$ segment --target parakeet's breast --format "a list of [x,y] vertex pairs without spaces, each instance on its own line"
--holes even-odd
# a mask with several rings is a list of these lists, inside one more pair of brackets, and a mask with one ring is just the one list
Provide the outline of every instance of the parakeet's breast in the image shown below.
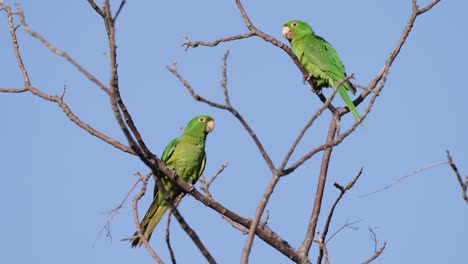
[[204,148],[204,144],[194,144],[186,142],[180,142],[176,148],[173,154],[167,163],[167,165],[170,169],[175,170],[178,175],[186,181],[193,184],[196,180],[198,178],[202,162],[205,155]]

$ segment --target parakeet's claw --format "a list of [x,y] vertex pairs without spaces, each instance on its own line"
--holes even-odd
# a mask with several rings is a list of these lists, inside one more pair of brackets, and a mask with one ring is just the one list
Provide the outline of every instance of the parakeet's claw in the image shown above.
[[190,194],[192,194],[194,192],[196,188],[195,189],[194,185],[190,184],[190,188],[188,192]]

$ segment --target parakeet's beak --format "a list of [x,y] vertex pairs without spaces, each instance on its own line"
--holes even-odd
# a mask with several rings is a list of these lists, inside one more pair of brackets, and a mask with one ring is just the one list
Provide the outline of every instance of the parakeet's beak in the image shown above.
[[292,33],[289,28],[288,26],[283,26],[282,29],[282,33],[285,38],[289,40],[293,39],[292,38]]
[[208,133],[214,130],[215,126],[214,120],[210,120],[205,127],[205,131]]

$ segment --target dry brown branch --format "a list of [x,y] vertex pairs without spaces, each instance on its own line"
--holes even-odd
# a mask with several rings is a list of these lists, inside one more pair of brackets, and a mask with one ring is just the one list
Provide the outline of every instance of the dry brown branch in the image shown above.
[[[105,135],[92,127],[78,118],[64,101],[63,98],[63,94],[60,96],[54,96],[47,94],[32,86],[28,73],[23,62],[16,34],[16,27],[13,20],[13,15],[10,7],[3,2],[5,1],[0,1],[3,8],[6,11],[10,30],[10,36],[12,41],[14,52],[18,63],[18,67],[22,73],[25,88],[13,89],[3,89],[2,92],[6,92],[13,91],[11,92],[21,91],[25,89],[34,95],[48,101],[56,103],[70,120],[90,134],[123,151],[131,154],[135,154],[133,150],[114,139]],[[24,13],[19,9],[18,14],[24,18]]]
[[465,178],[465,180],[464,182],[459,171],[456,165],[453,161],[452,157],[450,154],[449,150],[446,151],[447,154],[448,162],[450,166],[454,172],[456,176],[458,182],[461,188],[462,194],[463,199],[468,203],[468,198],[467,194],[468,186],[468,174]]
[[5,93],[21,93],[26,92],[29,90],[26,88],[0,88],[0,92]]
[[102,90],[108,94],[110,93],[110,89],[101,82],[93,75],[89,72],[75,60],[65,52],[57,48],[47,41],[43,36],[36,32],[32,30],[30,26],[26,22],[24,14],[22,10],[17,3],[15,6],[19,15],[21,24],[27,33],[38,40],[53,53],[63,58],[77,69],[81,73],[92,82]]
[[[327,246],[326,248],[326,243],[324,242],[322,234],[321,236],[319,231],[318,233],[317,231],[317,235],[318,239],[314,241],[318,243],[319,243],[320,249],[320,253],[321,251],[323,255],[325,258],[325,264],[329,264],[328,251]],[[317,264],[321,263],[321,259],[320,257],[320,262],[317,262]]]
[[[209,188],[211,184],[217,177],[217,176],[221,174],[227,166],[229,162],[225,162],[221,167],[211,178],[208,182],[207,182],[202,174],[199,179],[201,183],[201,188],[208,198],[213,199],[214,199],[209,189]],[[221,217],[227,221],[229,223],[235,228],[242,232],[243,234],[247,234],[248,233],[248,229],[247,229],[243,226],[235,222],[229,218],[224,215],[221,214]]]
[[347,228],[355,231],[359,229],[358,227],[353,226],[353,225],[358,223],[362,221],[361,220],[357,220],[352,222],[348,222],[348,218],[345,223],[339,228],[327,239],[325,243],[328,243],[343,230]]
[[361,197],[366,197],[372,195],[376,193],[381,192],[388,189],[392,187],[398,183],[408,178],[417,174],[422,171],[438,166],[445,164],[449,164],[449,162],[447,161],[438,161],[440,162],[433,163],[423,167],[417,169],[397,179],[391,183],[381,188],[374,191],[360,196]]
[[261,217],[265,209],[270,197],[280,178],[280,176],[276,170],[273,174],[271,179],[258,205],[251,225],[249,229],[249,233],[244,246],[241,258],[241,263],[247,263],[253,243],[256,229],[260,222]]
[[[352,188],[362,174],[363,169],[361,166],[361,168],[357,175],[355,176],[351,182],[350,182],[344,187],[335,182],[334,185],[340,192],[339,196],[336,199],[334,203],[330,209],[327,219],[326,218],[324,229],[323,228],[322,240],[326,240],[326,236],[327,236],[333,215],[336,207],[346,192]],[[321,263],[324,253],[322,248],[320,248],[316,263]]]
[[308,259],[308,254],[310,250],[311,245],[314,240],[314,236],[316,232],[316,228],[321,208],[324,192],[326,180],[328,173],[328,169],[331,155],[333,148],[332,143],[334,140],[336,133],[339,116],[335,116],[331,119],[326,142],[330,146],[326,147],[323,153],[322,161],[317,185],[317,189],[311,216],[305,237],[301,245],[298,250],[298,253],[302,264],[303,263],[310,262]]
[[184,35],[184,43],[180,46],[185,46],[187,51],[190,47],[195,48],[199,46],[199,45],[204,46],[213,47],[218,45],[219,43],[226,42],[243,39],[248,38],[255,35],[251,32],[247,33],[234,36],[230,36],[225,38],[220,38],[212,42],[198,41],[193,42],[189,41],[188,37]]
[[135,176],[137,176],[139,181],[142,182],[142,187],[139,193],[133,198],[132,203],[132,207],[134,218],[134,222],[137,230],[136,233],[139,238],[143,243],[145,247],[157,263],[162,264],[164,263],[157,254],[151,246],[146,238],[142,232],[139,222],[138,211],[138,202],[144,195],[146,191],[147,183],[148,180],[151,174],[148,174],[147,177],[143,177],[139,174],[135,174]]
[[134,175],[138,177],[138,179],[132,187],[127,193],[124,198],[118,206],[106,213],[106,214],[110,216],[107,218],[105,223],[104,225],[99,232],[93,244],[93,248],[98,238],[101,236],[102,232],[106,231],[106,236],[112,238],[112,236],[110,232],[110,225],[114,218],[130,196],[130,195],[135,189],[138,184],[138,183],[142,181],[142,178],[146,182],[152,174],[150,172],[146,177],[142,177],[140,173],[136,172]]
[[197,94],[190,84],[184,79],[178,71],[174,61],[172,67],[168,66],[167,65],[167,69],[176,76],[183,85],[190,93],[195,100],[205,103],[213,107],[229,111],[242,125],[247,132],[255,143],[258,149],[271,171],[273,172],[276,170],[274,165],[270,157],[267,153],[265,149],[260,141],[254,132],[246,121],[240,113],[231,105],[228,94],[226,85],[227,83],[227,75],[226,71],[228,51],[223,55],[222,80],[221,84],[223,92],[225,99],[225,104],[216,103],[205,98]]
[[[282,162],[280,165],[279,169],[282,173],[281,172],[281,176],[284,176],[289,174],[294,171],[294,169],[290,169],[286,171],[284,169],[291,156],[302,139],[305,134],[312,125],[313,123],[331,103],[334,97],[338,91],[338,89],[334,89],[332,94],[328,97],[324,104],[315,112],[302,129],[289,149]],[[336,87],[340,86],[345,82],[352,78],[352,75],[348,75],[343,79],[339,82],[337,83]]]
[[[312,117],[303,129],[295,141],[286,155],[279,169],[274,171],[271,179],[257,207],[255,215],[253,219],[252,225],[249,231],[249,235],[247,239],[243,250],[241,263],[247,263],[251,248],[252,247],[255,233],[254,231],[259,223],[262,215],[265,209],[270,197],[274,190],[281,176],[283,176],[282,172],[284,167],[289,159],[300,140],[307,130],[312,124],[314,120],[318,117],[331,101],[336,93],[338,89],[334,89],[334,93],[326,100],[324,106],[320,108]],[[338,87],[344,82],[353,76],[351,75],[338,82],[337,87]]]
[[377,258],[382,254],[384,249],[385,249],[386,245],[386,242],[384,242],[384,243],[380,249],[373,254],[370,258],[363,262],[363,264],[367,264],[371,262]]
[[170,256],[171,262],[174,264],[176,264],[175,255],[172,247],[170,241],[170,225],[171,221],[172,211],[169,211],[168,213],[166,229],[166,233],[165,238],[168,249]]

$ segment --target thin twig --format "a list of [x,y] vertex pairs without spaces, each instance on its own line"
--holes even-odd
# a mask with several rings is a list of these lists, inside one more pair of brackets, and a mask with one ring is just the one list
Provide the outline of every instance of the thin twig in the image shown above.
[[199,46],[199,45],[204,46],[213,47],[218,45],[219,43],[232,41],[242,39],[248,38],[255,35],[251,32],[242,34],[239,35],[226,37],[224,38],[220,38],[212,42],[198,41],[193,42],[189,41],[188,37],[184,35],[184,43],[180,46],[185,46],[187,51],[191,46],[191,48],[195,48]]
[[142,187],[139,193],[133,198],[132,203],[132,208],[134,217],[134,221],[136,228],[136,233],[140,240],[156,262],[160,264],[164,263],[157,254],[151,246],[145,236],[142,232],[139,220],[138,213],[138,202],[144,195],[146,191],[147,183],[148,180],[151,175],[152,174],[148,174],[147,177],[143,177],[138,173],[134,175],[137,176],[140,182],[142,182]]
[[[205,98],[196,93],[192,87],[181,75],[178,71],[176,64],[174,60],[172,67],[166,66],[167,69],[176,76],[183,85],[189,92],[195,100],[205,103],[213,107],[229,111],[242,125],[247,132],[255,143],[258,149],[271,171],[273,172],[275,171],[275,167],[270,157],[257,136],[243,117],[231,104],[228,96],[227,87],[222,87],[225,98],[225,104],[216,103]],[[226,70],[226,64],[227,54],[225,54],[223,58],[223,65],[222,70],[223,74],[223,79],[225,84],[227,83]]]
[[[37,96],[48,101],[55,102],[62,110],[70,120],[90,134],[121,150],[131,154],[135,154],[133,150],[114,139],[109,137],[98,131],[89,125],[78,118],[64,101],[62,96],[54,96],[47,94],[36,88],[32,86],[28,73],[23,62],[16,34],[16,27],[13,21],[13,15],[10,7],[5,4],[4,1],[0,1],[1,5],[7,13],[8,20],[10,29],[10,35],[13,45],[14,52],[17,59],[19,69],[22,73],[23,78],[25,87],[28,91]],[[17,11],[24,17],[24,12]]]
[[[303,263],[308,262],[308,254],[313,241],[314,241],[314,236],[316,232],[316,228],[321,208],[324,192],[325,185],[328,173],[329,164],[333,146],[329,145],[330,146],[326,147],[323,153],[322,161],[320,169],[314,203],[311,216],[305,237],[301,245],[298,250],[299,257]],[[331,144],[334,140],[336,133],[338,123],[340,117],[335,115],[331,120],[326,141],[326,144]]]
[[122,0],[117,11],[116,12],[113,18],[112,19],[114,23],[115,23],[115,22],[117,19],[125,4],[126,4],[126,0]]
[[0,88],[0,92],[5,93],[21,93],[26,92],[29,90],[26,88]]
[[283,176],[290,174],[293,170],[288,170],[288,173],[284,172],[284,168],[289,160],[291,156],[302,139],[305,134],[312,125],[315,120],[321,115],[324,110],[328,108],[328,106],[332,101],[338,91],[337,87],[339,87],[345,82],[352,78],[352,75],[348,75],[337,83],[334,88],[332,93],[327,99],[323,105],[317,110],[302,129],[291,146],[280,165],[279,170],[283,171],[282,177]]
[[367,264],[371,262],[381,255],[386,246],[386,242],[384,242],[381,248],[375,252],[374,253],[373,255],[363,262],[363,264]]
[[465,178],[465,180],[464,182],[459,171],[450,154],[449,150],[446,151],[447,154],[448,162],[455,174],[459,184],[461,188],[462,194],[463,199],[468,203],[468,198],[467,194],[468,186],[468,174]]
[[18,12],[22,26],[28,34],[37,39],[46,47],[53,53],[63,58],[71,64],[81,73],[92,82],[102,90],[108,94],[110,94],[110,89],[107,87],[94,76],[83,67],[75,60],[65,52],[59,49],[54,46],[38,33],[32,30],[30,26],[26,22],[24,14],[20,6],[17,3],[15,6]]
[[248,259],[250,254],[254,239],[255,235],[255,231],[260,222],[261,217],[265,209],[270,197],[280,178],[280,175],[275,171],[273,174],[271,179],[259,203],[258,203],[254,218],[253,217],[252,223],[249,229],[249,233],[244,246],[242,253],[241,259],[241,263],[248,263]]
[[425,170],[438,166],[445,164],[449,164],[449,161],[438,161],[440,162],[433,163],[423,167],[417,169],[397,179],[391,183],[387,185],[372,192],[359,196],[360,197],[366,197],[385,190],[390,188],[400,182]]
[[166,234],[165,238],[168,249],[170,256],[171,262],[174,264],[176,264],[175,255],[172,247],[170,241],[170,225],[172,213],[171,209],[168,214],[167,221],[166,230]]
[[[362,175],[363,168],[362,166],[360,170],[358,173],[353,179],[352,181],[348,183],[345,187],[340,186],[339,184],[335,183],[334,184],[335,187],[340,190],[340,194],[339,195],[330,209],[328,216],[325,222],[325,225],[323,230],[322,239],[325,240],[328,233],[332,218],[336,207],[346,192],[352,188],[355,184],[361,175]],[[323,248],[320,248],[316,263],[321,263],[322,258],[324,253],[322,249]]]
[[[221,174],[227,166],[229,162],[225,162],[221,167],[211,178],[208,182],[206,181],[204,176],[202,174],[199,179],[201,183],[201,189],[204,191],[208,198],[213,199],[214,199],[211,193],[209,188],[211,184],[217,177],[217,176]],[[248,233],[248,229],[247,229],[243,226],[235,222],[229,218],[224,215],[221,214],[221,217],[224,219],[229,223],[235,228],[242,232],[243,234],[247,234]]]
[[109,231],[110,229],[110,225],[114,218],[130,196],[133,191],[134,191],[136,187],[142,180],[142,179],[146,181],[150,177],[151,173],[150,173],[145,177],[143,178],[139,172],[133,174],[138,177],[138,179],[127,193],[119,205],[110,211],[106,213],[110,216],[107,218],[105,223],[99,232],[93,244],[93,247],[104,230],[105,230],[109,233],[105,234],[109,237],[111,237],[111,235]]
[[[326,242],[325,244],[323,236],[320,235],[320,232],[317,232],[317,235],[318,239],[314,241],[318,243],[319,243],[320,247],[320,252],[322,252],[322,253],[325,258],[325,264],[329,264],[328,251],[327,247],[326,246]],[[321,259],[320,257],[320,262],[317,262],[317,264],[321,263]]]

